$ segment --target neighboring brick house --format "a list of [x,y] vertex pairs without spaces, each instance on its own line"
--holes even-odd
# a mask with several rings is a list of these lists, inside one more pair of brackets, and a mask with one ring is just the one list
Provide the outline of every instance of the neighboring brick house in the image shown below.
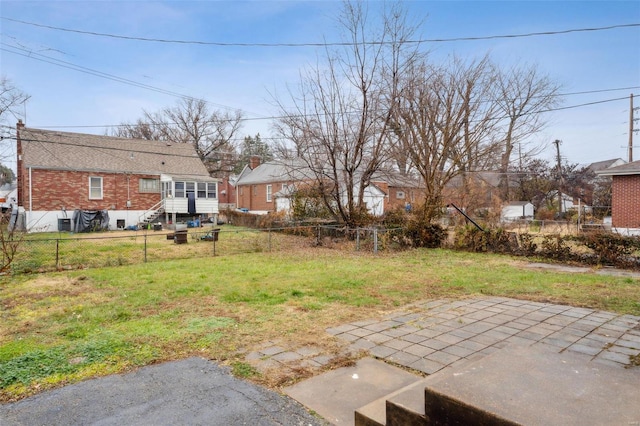
[[[259,214],[278,211],[289,211],[291,207],[289,200],[293,193],[305,185],[313,185],[315,178],[313,174],[301,160],[272,161],[261,164],[254,158],[239,176],[236,182],[236,207],[240,209]],[[393,195],[393,202],[397,205],[405,206],[409,196],[409,192],[400,181],[393,181],[379,177],[372,180],[371,185],[365,189],[365,202],[370,213],[379,216],[392,207],[390,203],[389,190]]]
[[424,198],[424,188],[415,179],[410,176],[403,175],[393,172],[383,172],[372,178],[372,183],[386,194],[383,208],[385,213],[395,209],[410,209],[415,205],[420,203]]
[[243,170],[236,181],[236,208],[260,214],[277,211],[276,201],[277,195],[288,193],[288,189],[305,182],[313,181],[312,176],[300,161],[272,161],[261,164],[258,158],[252,157],[251,161]]
[[235,184],[237,177],[227,175],[221,179],[218,185],[219,193],[218,195],[219,199],[219,209],[222,211],[227,209],[234,210],[236,207],[236,188]]
[[125,228],[152,221],[174,222],[198,216],[216,216],[218,212],[218,180],[211,177],[191,144],[175,144],[159,141],[139,140],[26,128],[20,121],[17,127],[17,162],[18,206],[24,217],[25,228],[30,231],[76,230],[67,228],[73,215],[76,211],[107,211],[109,229]]
[[612,176],[612,227],[618,232],[625,234],[636,235],[640,235],[640,161],[637,161],[602,170],[596,173],[600,176]]
[[464,209],[470,213],[475,215],[478,211],[485,210],[490,210],[501,204],[499,187],[501,179],[501,173],[492,171],[478,171],[473,173],[468,174],[465,181],[461,175],[454,176],[444,187],[442,194],[445,204],[454,204],[459,207]]

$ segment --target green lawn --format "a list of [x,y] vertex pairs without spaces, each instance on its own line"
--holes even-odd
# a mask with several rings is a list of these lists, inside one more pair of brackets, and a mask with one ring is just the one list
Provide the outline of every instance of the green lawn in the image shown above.
[[463,253],[445,250],[415,250],[398,253],[373,254],[317,248],[305,248],[301,245],[296,249],[156,262],[105,268],[5,277],[0,282],[1,319],[0,334],[0,400],[9,401],[49,388],[95,376],[120,372],[146,364],[197,355],[220,361],[236,367],[236,374],[247,375],[257,382],[270,384],[269,378],[254,374],[243,362],[245,354],[266,340],[278,340],[297,345],[308,343],[321,346],[329,353],[337,348],[335,341],[324,332],[325,328],[379,315],[418,300],[486,295],[495,295],[567,304],[640,315],[640,281],[631,278],[535,271],[523,267],[524,260],[495,255]]

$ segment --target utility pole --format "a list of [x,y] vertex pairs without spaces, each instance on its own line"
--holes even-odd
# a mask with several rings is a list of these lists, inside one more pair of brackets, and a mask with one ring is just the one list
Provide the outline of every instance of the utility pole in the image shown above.
[[634,94],[630,94],[630,100],[629,123],[629,130],[628,153],[628,161],[633,163],[633,136],[634,132],[638,132],[639,130],[638,128],[634,128],[635,126],[635,122],[639,121],[639,119],[634,117],[636,111],[640,110],[640,107],[635,107],[633,102],[634,98]]
[[553,143],[556,145],[557,155],[557,162],[558,184],[558,215],[560,216],[562,212],[562,192],[561,192],[563,180],[561,168],[561,163],[560,148],[561,140],[556,139]]
[[634,113],[633,98],[633,94],[630,94],[630,107],[629,130],[628,153],[628,161],[629,163],[633,162],[633,142],[634,120]]

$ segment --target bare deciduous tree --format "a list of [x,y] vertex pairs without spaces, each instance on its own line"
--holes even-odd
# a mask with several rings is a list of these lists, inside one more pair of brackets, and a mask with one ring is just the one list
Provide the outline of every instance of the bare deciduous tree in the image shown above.
[[345,33],[347,45],[340,51],[326,51],[325,61],[302,75],[298,94],[289,93],[292,106],[288,108],[282,100],[276,100],[283,117],[275,126],[276,132],[294,142],[296,154],[314,174],[316,184],[328,209],[335,218],[349,225],[356,226],[367,220],[365,194],[373,176],[387,159],[388,153],[387,134],[397,96],[400,75],[417,54],[417,50],[405,43],[413,33],[415,27],[407,26],[405,12],[396,5],[385,11],[382,28],[374,33],[369,27],[366,2],[345,2],[338,22]]
[[[23,113],[20,109],[30,97],[19,89],[7,77],[3,76],[0,79],[0,124],[7,125],[8,127],[10,119],[14,124],[21,118],[23,118]],[[11,149],[5,150],[3,146],[2,152],[15,152],[12,154],[0,154],[0,162],[5,162],[16,152]],[[10,135],[15,136],[13,127],[12,125],[8,131]],[[0,133],[1,137],[6,135],[5,131],[1,131]]]
[[174,143],[193,143],[198,154],[212,174],[229,172],[233,169],[236,158],[236,151],[234,139],[242,124],[243,116],[240,111],[232,112],[211,111],[206,101],[192,98],[183,98],[176,106],[167,108],[155,113],[144,111],[144,117],[133,124],[123,124],[113,131],[114,136],[170,141]]
[[502,127],[502,145],[499,169],[502,174],[501,186],[504,200],[510,200],[511,196],[509,174],[512,165],[514,148],[519,147],[519,157],[534,155],[539,147],[526,145],[527,139],[543,128],[546,124],[541,113],[558,105],[561,100],[559,96],[560,86],[545,75],[535,66],[517,65],[507,70],[501,71],[496,68],[496,101],[503,116],[501,121]]
[[17,109],[23,105],[30,97],[17,88],[7,77],[3,76],[0,79],[0,123],[9,119],[8,116],[12,115],[16,121],[24,115]]
[[495,148],[490,137],[493,127],[493,108],[484,101],[488,86],[487,59],[466,64],[456,58],[449,65],[437,67],[423,63],[416,66],[405,76],[396,116],[396,141],[409,156],[424,185],[424,196],[421,214],[423,221],[428,222],[439,215],[444,205],[443,199],[445,187],[456,177],[464,177],[465,173],[481,166],[480,161],[490,155]]

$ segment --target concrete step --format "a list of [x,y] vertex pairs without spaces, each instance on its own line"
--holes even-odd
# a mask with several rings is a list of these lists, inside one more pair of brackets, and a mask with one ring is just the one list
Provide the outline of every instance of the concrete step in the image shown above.
[[335,425],[354,425],[354,411],[360,407],[422,379],[421,377],[381,361],[371,358],[363,358],[351,367],[344,367],[324,373],[283,389],[284,393],[316,412],[326,420]]
[[357,409],[355,413],[355,426],[387,426],[391,424],[418,424],[425,419],[424,391],[430,379],[432,382],[434,376],[430,376],[393,392],[375,400],[364,406]]
[[559,353],[553,348],[541,344],[527,347],[508,347],[458,369],[445,371],[425,388],[425,414],[433,424],[462,425],[475,424],[576,425],[640,424],[640,368],[624,368],[620,364],[591,361],[591,356],[569,351]]
[[507,347],[479,360],[442,371],[378,399],[356,410],[355,424],[361,426],[452,425],[486,424],[497,425],[581,425],[640,424],[640,368],[624,368],[618,365],[592,361],[590,356],[572,352],[557,353],[555,349],[542,345],[521,347]]

